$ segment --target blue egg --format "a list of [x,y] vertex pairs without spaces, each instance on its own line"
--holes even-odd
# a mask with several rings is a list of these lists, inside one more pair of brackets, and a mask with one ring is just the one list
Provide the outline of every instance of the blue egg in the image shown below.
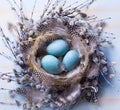
[[59,39],[60,40],[56,40],[50,43],[46,49],[47,53],[51,55],[58,56],[56,57],[63,56],[68,52],[69,48],[68,44],[65,40]]
[[64,55],[63,62],[62,63],[67,71],[69,71],[73,69],[79,64],[80,60],[79,53],[75,50],[70,50],[70,52],[69,50],[65,56]]
[[48,71],[46,72],[51,73],[55,75],[59,74],[61,72],[60,67],[60,61],[55,57],[51,55],[48,55],[44,56],[41,60],[41,65],[45,71]]

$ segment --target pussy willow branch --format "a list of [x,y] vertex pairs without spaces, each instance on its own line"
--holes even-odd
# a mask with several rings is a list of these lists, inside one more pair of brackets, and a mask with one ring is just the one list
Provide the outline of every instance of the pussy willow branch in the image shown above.
[[35,0],[33,7],[31,14],[30,20],[31,18],[31,21],[34,13],[34,12],[37,1],[38,0]]
[[2,36],[5,40],[8,46],[14,57],[16,60],[16,56],[11,46],[10,41],[6,36],[4,33],[2,28],[0,26],[0,31],[2,34]]
[[20,17],[20,16],[16,9],[13,5],[10,0],[7,0],[7,1],[10,5],[11,9],[14,11],[18,18]]

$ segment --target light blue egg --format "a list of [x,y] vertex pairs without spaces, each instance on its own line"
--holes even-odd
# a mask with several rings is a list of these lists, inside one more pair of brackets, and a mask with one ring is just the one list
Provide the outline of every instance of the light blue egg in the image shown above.
[[51,73],[55,75],[60,73],[61,72],[60,67],[60,61],[55,57],[51,55],[48,55],[44,56],[41,60],[41,65],[45,71],[48,71],[46,72]]
[[53,55],[59,57],[59,56],[63,56],[68,52],[69,48],[68,44],[65,40],[59,39],[60,40],[56,40],[52,42],[47,46],[46,50],[48,54]]
[[62,62],[66,70],[69,71],[73,69],[79,64],[80,60],[79,53],[75,50],[70,50],[70,52],[69,50],[65,56],[64,55],[63,61],[64,62]]

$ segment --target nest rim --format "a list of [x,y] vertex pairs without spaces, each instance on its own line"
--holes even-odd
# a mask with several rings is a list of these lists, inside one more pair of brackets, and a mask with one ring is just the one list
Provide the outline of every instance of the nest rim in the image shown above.
[[[79,81],[82,77],[84,73],[85,72],[80,69],[81,63],[81,59],[78,66],[74,69],[70,71],[63,75],[54,75],[47,72],[41,67],[40,66],[37,62],[35,56],[40,44],[40,43],[44,43],[48,40],[44,39],[45,40],[41,39],[42,37],[45,38],[49,36],[49,38],[55,37],[55,39],[65,39],[65,38],[61,36],[57,36],[53,34],[48,35],[42,34],[40,35],[36,38],[36,39],[32,48],[31,47],[31,52],[30,56],[28,60],[28,64],[31,68],[32,66],[32,69],[37,71],[40,73],[38,74],[43,74],[46,78],[47,77],[51,78],[53,82],[65,82],[67,81],[68,83],[68,80],[71,81],[74,79],[75,79],[75,82]],[[77,50],[79,54],[80,56],[80,53],[79,52],[82,50],[79,48],[74,46],[73,43],[73,41],[74,43],[76,39],[77,40],[81,41],[81,38],[79,37],[75,38],[71,38],[70,41],[71,39],[71,44],[73,47],[73,48]],[[84,53],[85,52],[81,53],[84,54]],[[84,56],[85,55],[81,56],[84,57]],[[79,42],[78,45],[79,47]],[[41,72],[42,70],[42,73]]]

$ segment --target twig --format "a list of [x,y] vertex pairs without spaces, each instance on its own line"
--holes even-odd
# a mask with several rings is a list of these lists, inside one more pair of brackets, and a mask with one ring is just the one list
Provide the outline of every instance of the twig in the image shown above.
[[15,0],[13,0],[14,3],[17,7],[19,10],[19,5],[17,4]]
[[15,78],[15,76],[9,75],[7,75],[12,73],[2,73],[0,76],[5,76],[11,78]]
[[0,102],[1,105],[14,105],[12,106],[17,105],[16,103],[12,103]]
[[51,11],[55,11],[57,7],[62,0],[56,0],[55,3],[52,4],[52,8],[47,14],[47,16],[53,12]]
[[16,56],[15,53],[14,53],[12,48],[7,37],[5,35],[1,27],[0,28],[0,32],[2,33],[2,37],[5,38],[7,44],[14,57],[16,60]]
[[31,21],[34,13],[34,12],[37,1],[38,0],[35,0],[33,7],[31,14],[31,19],[30,17]]
[[86,86],[88,87],[83,87],[82,90],[87,89],[93,89],[95,92],[96,94],[98,92],[95,87],[91,86]]
[[109,79],[107,79],[102,71],[100,71],[101,74],[107,83],[113,87],[114,86],[110,83],[111,82],[107,80]]
[[4,88],[0,88],[0,90],[11,91],[15,91],[13,90]]
[[43,14],[42,14],[40,19],[43,19],[44,16],[48,10],[51,4],[52,0],[48,0],[47,4],[43,11]]
[[23,23],[24,14],[23,11],[23,7],[22,0],[20,0],[20,16],[21,14],[20,18],[22,23]]
[[7,0],[10,5],[12,10],[15,12],[19,19],[19,15],[16,9],[13,5],[10,0]]
[[69,8],[78,3],[78,1],[75,2],[64,8],[64,10]]
[[11,77],[7,78],[3,77],[5,76],[0,76],[0,79],[5,80],[7,80],[9,82],[13,81],[16,82],[16,80],[14,80],[15,78],[12,79]]
[[82,8],[87,7],[87,8],[96,0],[89,0],[85,1],[89,3],[84,4],[86,3],[82,4],[83,5],[79,8],[82,9],[84,9]]
[[13,61],[13,59],[9,56],[5,55],[4,53],[0,53],[0,55],[11,61]]

